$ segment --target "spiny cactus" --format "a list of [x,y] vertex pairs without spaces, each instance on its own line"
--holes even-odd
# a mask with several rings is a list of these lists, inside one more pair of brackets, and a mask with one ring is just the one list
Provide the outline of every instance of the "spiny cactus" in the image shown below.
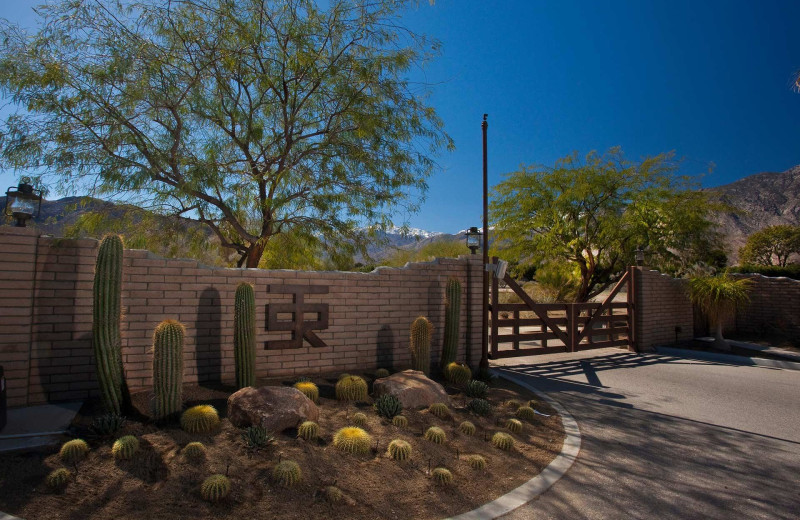
[[459,426],[459,431],[463,434],[469,436],[474,435],[476,431],[476,427],[472,422],[468,421],[463,421]]
[[164,320],[154,330],[153,352],[154,416],[156,420],[165,420],[174,418],[180,411],[182,406],[183,352],[185,329],[181,323],[175,320]]
[[318,402],[319,396],[319,390],[316,384],[312,382],[308,381],[304,381],[300,382],[296,382],[293,386],[301,392],[307,397],[314,402]]
[[472,469],[479,470],[483,470],[486,466],[486,462],[485,458],[480,455],[471,455],[467,457],[467,462]]
[[378,379],[387,377],[391,374],[390,373],[387,369],[383,368],[380,368],[376,370],[375,374],[375,378]]
[[532,408],[535,409],[541,406],[541,402],[537,399],[530,399],[526,404],[527,406]]
[[461,290],[461,283],[457,278],[451,277],[447,282],[445,292],[445,315],[444,338],[441,362],[441,367],[446,367],[451,363],[455,361],[458,349],[460,316]]
[[516,419],[509,419],[505,424],[506,429],[513,433],[520,433],[523,427],[522,423]]
[[86,457],[90,449],[87,443],[81,439],[74,439],[64,443],[59,452],[59,456],[63,462],[70,464],[74,463]]
[[255,385],[255,342],[256,338],[255,315],[255,297],[253,285],[247,283],[240,283],[236,289],[234,303],[234,352],[236,384],[239,389]]
[[433,426],[427,429],[424,435],[425,439],[436,444],[441,444],[445,443],[447,439],[444,430],[438,427]]
[[482,381],[476,380],[472,380],[467,383],[465,390],[466,396],[473,398],[481,398],[485,400],[488,395],[488,385]]
[[496,432],[493,436],[491,440],[492,445],[497,448],[506,451],[511,450],[513,446],[513,438],[509,434],[501,432]]
[[246,428],[241,435],[246,447],[251,450],[256,450],[263,449],[275,442],[274,436],[264,427],[258,425],[254,425]]
[[335,486],[327,486],[324,490],[323,494],[325,498],[329,503],[333,504],[341,502],[344,496],[342,490]]
[[338,381],[335,387],[335,392],[337,400],[344,401],[368,401],[368,387],[366,381],[360,377],[356,376],[345,376]]
[[372,439],[368,433],[362,429],[357,427],[346,427],[337,431],[334,436],[333,441],[334,447],[340,450],[355,454],[364,455],[369,453],[371,449]]
[[287,488],[292,487],[297,484],[302,480],[302,473],[299,465],[295,461],[289,460],[283,460],[274,467],[272,473],[273,479],[277,484]]
[[440,468],[434,468],[432,472],[432,476],[434,480],[437,484],[444,485],[448,485],[452,484],[453,480],[453,476],[451,472],[445,468],[438,467]]
[[302,438],[307,441],[312,441],[318,438],[319,431],[319,427],[317,423],[312,421],[304,421],[298,428],[298,437]]
[[69,481],[72,477],[72,473],[65,468],[58,468],[49,473],[46,478],[46,482],[47,486],[53,489],[63,489],[67,485]]
[[124,378],[121,345],[120,323],[121,319],[121,298],[123,245],[121,237],[117,235],[106,235],[100,244],[96,264],[93,288],[93,316],[92,339],[96,371],[103,405],[108,412],[120,415],[127,404],[129,397]]
[[410,458],[412,451],[411,445],[406,441],[399,439],[394,439],[389,444],[387,452],[390,457],[395,460],[402,461],[408,460]]
[[396,396],[388,394],[382,394],[375,400],[374,407],[377,414],[390,420],[402,413],[402,404]]
[[186,410],[181,417],[180,423],[183,430],[190,433],[206,433],[211,431],[220,425],[220,420],[216,409],[210,405],[197,405]]
[[342,373],[338,376],[337,381],[341,381],[343,379],[347,377],[351,377],[351,374],[347,373]]
[[534,409],[528,406],[521,406],[516,410],[515,414],[517,418],[530,421],[535,419],[536,415]]
[[199,461],[205,459],[207,454],[207,451],[204,445],[200,442],[190,442],[183,448],[182,453],[184,457],[192,461]]
[[204,500],[211,502],[217,502],[225,498],[229,494],[231,485],[229,479],[225,475],[219,474],[215,474],[205,479],[201,486],[201,494]]
[[491,411],[491,405],[488,401],[484,399],[477,398],[470,401],[467,405],[467,409],[468,409],[475,414],[480,416],[484,416],[488,415]]
[[455,385],[461,385],[466,383],[471,379],[472,375],[470,368],[467,365],[455,362],[450,362],[445,368],[444,372],[446,379]]
[[515,410],[519,408],[522,404],[519,400],[515,399],[510,399],[506,401],[505,400],[504,405],[505,407],[510,408]]
[[367,417],[364,413],[358,412],[351,416],[351,423],[358,427],[364,427],[367,422]]
[[96,435],[101,436],[109,436],[114,434],[124,425],[126,421],[124,417],[113,413],[109,413],[94,418],[91,426],[90,427],[91,431]]
[[432,324],[426,317],[420,316],[412,323],[410,333],[410,346],[412,361],[412,369],[423,372],[426,376],[430,374],[430,349],[432,330]]
[[402,428],[406,428],[408,424],[408,422],[407,418],[401,415],[398,415],[392,418],[392,424],[397,427]]
[[451,414],[450,410],[446,404],[442,403],[434,403],[429,406],[428,411],[432,414],[440,418],[450,418]]
[[120,460],[128,460],[132,458],[135,453],[139,450],[139,441],[135,436],[127,435],[116,440],[112,447],[112,454],[115,459]]

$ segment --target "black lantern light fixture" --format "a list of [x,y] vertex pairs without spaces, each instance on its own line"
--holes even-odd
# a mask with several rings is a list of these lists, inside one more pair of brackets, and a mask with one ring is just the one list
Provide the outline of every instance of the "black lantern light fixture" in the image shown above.
[[638,266],[642,266],[644,265],[645,253],[644,249],[640,246],[635,251],[635,257],[636,265]]
[[476,252],[481,246],[481,238],[482,234],[477,227],[473,226],[466,232],[466,243],[467,247],[471,250],[471,254],[476,254]]
[[34,190],[33,186],[25,182],[20,182],[17,187],[10,187],[6,192],[6,204],[3,213],[16,219],[16,226],[25,228],[27,219],[38,217],[41,208],[42,196],[42,190]]

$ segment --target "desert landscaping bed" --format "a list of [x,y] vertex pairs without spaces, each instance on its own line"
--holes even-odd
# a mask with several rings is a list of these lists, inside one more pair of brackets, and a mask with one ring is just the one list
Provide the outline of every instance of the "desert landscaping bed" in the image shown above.
[[[283,519],[350,518],[435,519],[465,512],[503,495],[539,473],[560,451],[564,436],[561,420],[552,408],[521,388],[500,380],[492,381],[488,397],[493,413],[481,418],[465,408],[470,400],[459,387],[445,386],[451,400],[450,417],[439,418],[426,409],[402,411],[409,423],[402,429],[376,414],[371,402],[349,403],[334,399],[335,378],[314,378],[319,390],[319,438],[313,442],[299,438],[294,428],[276,434],[274,443],[258,451],[246,449],[241,432],[226,417],[226,401],[235,388],[184,386],[183,398],[186,405],[210,404],[216,407],[222,419],[220,426],[208,434],[188,434],[176,424],[158,427],[146,415],[151,399],[146,393],[132,396],[140,416],[129,420],[115,435],[103,438],[89,436],[88,424],[101,412],[98,402],[87,402],[73,425],[75,434],[87,440],[91,449],[85,459],[75,464],[63,464],[57,448],[0,456],[0,510],[28,519],[112,519],[279,518]],[[371,451],[365,455],[348,454],[332,446],[333,434],[342,427],[351,426],[357,411],[368,416],[364,428],[372,437]],[[231,482],[230,494],[215,504],[203,500],[200,489],[204,479],[213,474],[226,474]],[[290,489],[276,484],[272,472],[276,464],[289,459],[298,463],[303,479]],[[522,432],[512,434],[504,426],[515,414],[516,404],[533,400],[536,410],[548,415],[522,421]],[[138,437],[141,448],[131,460],[115,460],[111,453],[113,440],[126,434]],[[387,447],[394,438],[409,442],[413,453],[408,461],[399,462],[387,456]],[[63,465],[74,474],[64,489],[56,491],[46,485],[47,474]],[[192,441],[202,442],[208,451],[204,461],[190,462],[181,450]],[[513,437],[513,448],[507,452],[493,446],[491,439],[496,432],[505,432]],[[423,437],[430,426],[443,428],[448,441],[437,445]],[[446,467],[454,476],[450,485],[435,482],[429,470]],[[323,490],[334,485],[344,493],[341,501],[331,504]],[[473,469],[467,460],[476,453],[486,459],[485,469]],[[472,437],[459,432],[459,424],[470,420],[477,428]],[[294,381],[266,381],[267,386],[291,386]]]

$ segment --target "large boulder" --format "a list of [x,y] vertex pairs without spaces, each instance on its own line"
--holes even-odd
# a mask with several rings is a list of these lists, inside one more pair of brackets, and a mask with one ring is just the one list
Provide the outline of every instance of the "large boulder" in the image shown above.
[[450,399],[443,386],[428,378],[422,371],[406,370],[392,375],[388,377],[379,379],[374,382],[374,393],[376,397],[383,394],[388,394],[397,397],[405,408],[411,409],[425,407],[437,402],[450,404]]
[[319,411],[316,405],[300,391],[292,387],[264,386],[258,388],[250,387],[244,388],[229,396],[227,404],[227,416],[231,423],[240,428],[256,425],[261,426],[270,431],[277,432],[296,427],[305,420],[317,421],[319,417]]

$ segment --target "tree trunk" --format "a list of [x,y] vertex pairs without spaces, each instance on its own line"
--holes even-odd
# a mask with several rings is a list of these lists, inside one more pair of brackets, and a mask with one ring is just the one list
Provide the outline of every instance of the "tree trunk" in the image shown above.
[[725,351],[731,351],[731,348],[727,341],[723,338],[722,329],[722,321],[721,319],[717,321],[715,332],[715,339],[713,345],[714,349]]
[[266,247],[266,241],[260,240],[251,245],[247,252],[245,267],[250,268],[258,268],[261,257],[262,257]]

